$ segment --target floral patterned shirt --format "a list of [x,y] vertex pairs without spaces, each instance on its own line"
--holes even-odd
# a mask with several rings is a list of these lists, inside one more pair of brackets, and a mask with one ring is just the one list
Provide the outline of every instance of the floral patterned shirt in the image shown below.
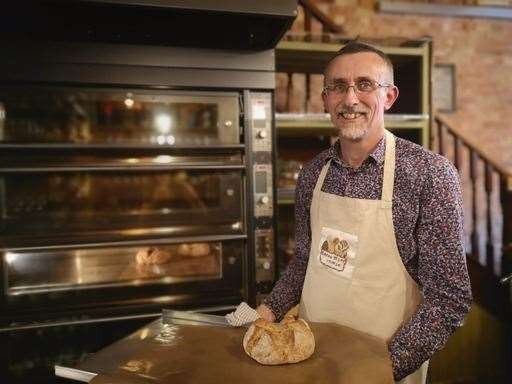
[[[416,370],[438,350],[442,348],[453,331],[462,324],[463,319],[469,311],[472,299],[463,243],[463,210],[459,179],[456,169],[447,159],[407,140],[396,138],[396,158],[392,213],[397,246],[405,268],[419,286],[423,299],[417,311],[408,322],[399,328],[388,344],[395,380],[400,380]],[[313,191],[322,167],[329,159],[333,159],[321,190],[327,193],[361,199],[381,199],[385,147],[384,136],[374,150],[358,169],[352,168],[341,160],[339,141],[306,164],[300,172],[295,194],[295,256],[264,302],[279,320],[292,307],[299,303],[308,262],[311,242],[310,211]]]

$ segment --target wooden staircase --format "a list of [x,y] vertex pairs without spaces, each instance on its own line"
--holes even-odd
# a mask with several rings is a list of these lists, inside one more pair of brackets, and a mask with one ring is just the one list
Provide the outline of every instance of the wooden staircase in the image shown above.
[[[473,289],[476,302],[480,303],[495,313],[510,319],[512,310],[510,291],[507,287],[511,280],[512,264],[512,177],[502,166],[491,161],[477,148],[468,143],[460,134],[446,123],[441,116],[436,116],[434,120],[436,126],[433,149],[451,160],[459,172],[463,189],[465,193],[466,217],[468,267],[472,275]],[[488,288],[482,289],[474,284],[485,281]]]

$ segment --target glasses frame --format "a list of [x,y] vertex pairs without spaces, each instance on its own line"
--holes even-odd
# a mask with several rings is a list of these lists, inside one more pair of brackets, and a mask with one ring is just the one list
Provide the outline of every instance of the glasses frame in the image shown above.
[[[340,95],[347,94],[349,89],[352,88],[357,95],[370,93],[380,88],[386,88],[391,87],[394,85],[385,83],[383,84],[373,80],[361,80],[351,85],[347,85],[344,91],[337,90],[336,87],[345,83],[340,82],[326,85],[322,90],[322,94],[327,95],[330,93],[334,93]],[[366,91],[358,89],[357,84],[363,81],[367,81],[373,84],[373,88]]]

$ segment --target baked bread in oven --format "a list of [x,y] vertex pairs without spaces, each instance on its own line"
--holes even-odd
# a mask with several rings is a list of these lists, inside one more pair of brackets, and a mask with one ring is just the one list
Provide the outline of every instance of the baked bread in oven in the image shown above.
[[309,326],[305,320],[291,317],[286,317],[279,323],[272,323],[260,318],[253,323],[246,333],[243,339],[243,346],[246,353],[261,364],[266,365],[276,365],[300,362],[308,358],[313,354],[315,347],[315,343],[314,336]]
[[171,259],[171,254],[165,250],[155,247],[146,247],[139,250],[136,255],[136,260],[137,264],[144,265],[154,265],[163,264],[167,262]]
[[184,243],[179,245],[177,249],[177,253],[179,256],[194,257],[203,257],[209,255],[210,251],[210,245],[207,243]]

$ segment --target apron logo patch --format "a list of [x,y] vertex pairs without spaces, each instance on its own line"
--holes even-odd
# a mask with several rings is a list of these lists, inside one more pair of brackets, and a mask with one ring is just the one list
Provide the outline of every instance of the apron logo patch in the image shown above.
[[349,244],[345,239],[335,238],[331,241],[325,240],[322,244],[321,249],[321,253],[320,260],[324,265],[327,260],[327,265],[339,271],[344,271],[347,259],[347,253],[349,248]]
[[357,236],[331,228],[323,227],[321,231],[318,253],[318,260],[328,271],[347,278],[351,278],[353,273],[354,265],[354,260],[356,256],[356,252],[358,240]]

